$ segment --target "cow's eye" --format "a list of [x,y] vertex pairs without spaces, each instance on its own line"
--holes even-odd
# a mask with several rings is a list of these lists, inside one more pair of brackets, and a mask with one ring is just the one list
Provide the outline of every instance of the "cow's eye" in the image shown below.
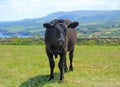
[[64,29],[64,34],[66,37],[67,31],[67,29]]

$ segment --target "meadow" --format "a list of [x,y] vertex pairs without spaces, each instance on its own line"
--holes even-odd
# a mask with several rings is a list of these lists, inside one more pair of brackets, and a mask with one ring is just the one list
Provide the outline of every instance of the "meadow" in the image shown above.
[[[55,79],[51,81],[46,81],[48,80],[49,72],[49,65],[47,57],[45,53],[45,49],[44,45],[30,45],[32,46],[24,45],[0,45],[0,87],[120,87],[120,46],[102,46],[90,45],[84,46],[86,45],[77,45],[75,48],[75,54],[73,62],[74,67],[74,71],[72,72],[68,72],[64,74],[64,81],[61,83],[59,83],[59,73],[58,64],[59,58],[55,59]],[[69,59],[67,55],[67,63],[69,66]]]

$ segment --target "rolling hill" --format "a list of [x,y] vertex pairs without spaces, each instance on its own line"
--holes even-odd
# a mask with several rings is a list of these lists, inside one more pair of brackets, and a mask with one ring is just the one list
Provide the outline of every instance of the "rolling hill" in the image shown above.
[[44,33],[45,29],[42,26],[42,25],[44,22],[48,22],[53,19],[60,18],[69,19],[73,21],[79,21],[80,24],[78,28],[77,27],[78,35],[78,36],[83,37],[91,37],[106,36],[111,37],[116,36],[120,36],[120,10],[113,10],[107,11],[103,10],[97,11],[87,10],[83,10],[81,11],[77,11],[63,12],[59,12],[53,13],[41,18],[31,19],[26,19],[18,21],[6,22],[0,22],[0,35],[8,35],[12,36],[19,35],[17,36],[21,35],[22,36],[44,35]]

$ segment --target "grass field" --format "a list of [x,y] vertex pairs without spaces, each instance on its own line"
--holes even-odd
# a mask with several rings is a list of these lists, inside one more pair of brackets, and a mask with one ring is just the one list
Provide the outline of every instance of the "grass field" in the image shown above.
[[[74,67],[74,71],[72,72],[68,72],[64,74],[64,81],[61,83],[58,82],[59,76],[58,62],[59,58],[55,59],[56,64],[55,71],[55,79],[51,81],[47,81],[49,73],[49,66],[47,57],[45,53],[44,46],[36,45],[38,46],[16,46],[4,45],[0,45],[0,87],[120,87],[120,46],[76,46],[75,51],[74,64],[73,62]],[[67,62],[69,66],[69,60],[67,55]]]

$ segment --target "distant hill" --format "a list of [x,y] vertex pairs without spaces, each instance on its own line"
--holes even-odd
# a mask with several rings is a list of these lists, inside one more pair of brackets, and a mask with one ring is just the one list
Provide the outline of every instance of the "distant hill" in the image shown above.
[[0,35],[12,35],[10,36],[19,35],[23,36],[36,35],[44,35],[44,32],[45,30],[42,25],[44,22],[48,22],[53,19],[60,18],[69,19],[73,21],[79,21],[80,24],[78,28],[77,27],[78,35],[79,36],[84,37],[88,37],[105,36],[120,36],[120,10],[106,11],[97,11],[87,10],[83,10],[81,11],[77,11],[63,12],[59,12],[53,13],[41,18],[31,19],[26,19],[18,21],[8,22],[0,22]]
[[78,11],[64,12],[58,12],[51,14],[50,14],[42,19],[46,20],[50,19],[50,20],[54,18],[65,18],[78,21],[83,22],[87,22],[92,21],[90,22],[97,21],[104,21],[115,20],[119,20],[120,19],[120,15],[118,14],[120,14],[120,10],[115,11],[117,10],[113,11],[105,11],[99,10],[101,11],[94,11],[90,10],[86,11],[88,10],[84,10],[82,11]]

